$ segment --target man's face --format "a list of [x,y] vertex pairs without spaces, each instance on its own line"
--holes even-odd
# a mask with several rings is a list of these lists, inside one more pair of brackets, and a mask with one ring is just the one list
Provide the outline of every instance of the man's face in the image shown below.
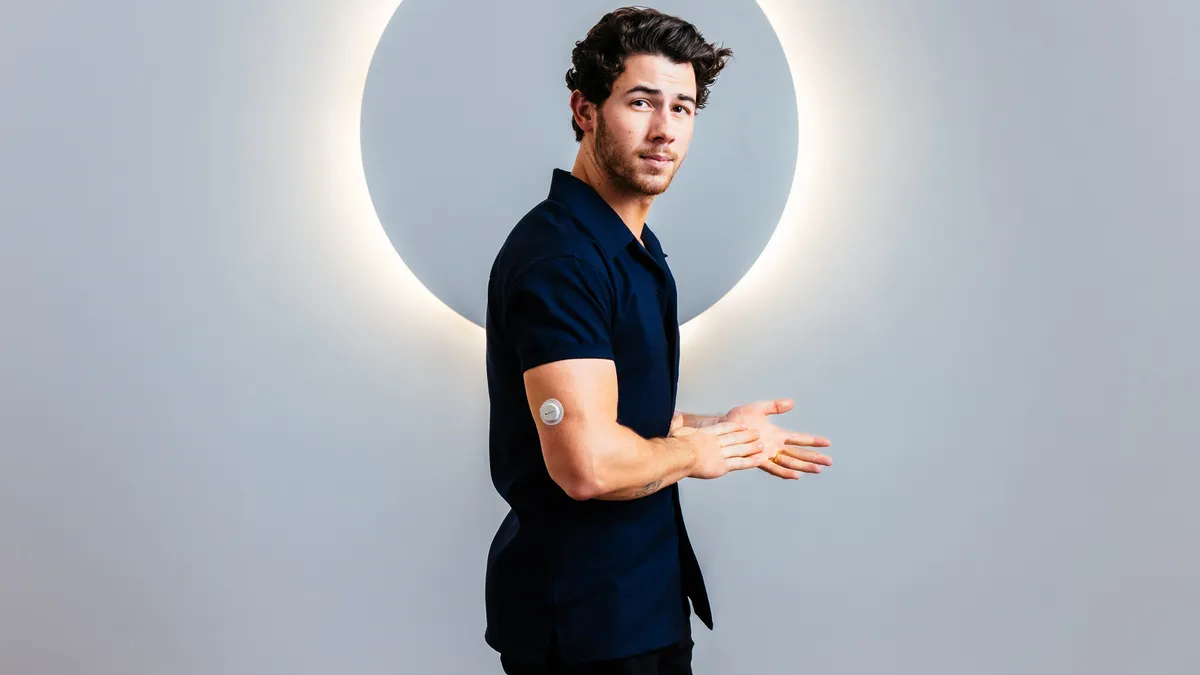
[[696,107],[696,85],[694,71],[690,63],[677,64],[662,56],[637,55],[626,58],[624,70],[613,84],[611,95],[598,110],[595,138],[595,153],[599,164],[616,187],[632,192],[654,196],[665,191],[684,160],[693,130]]

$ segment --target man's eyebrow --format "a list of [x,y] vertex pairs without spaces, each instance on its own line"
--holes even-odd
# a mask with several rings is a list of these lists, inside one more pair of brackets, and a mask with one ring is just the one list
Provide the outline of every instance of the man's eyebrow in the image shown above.
[[[653,96],[662,96],[662,90],[643,85],[637,85],[624,92],[627,94],[638,93],[642,93]],[[677,100],[691,102],[694,106],[696,103],[694,97],[684,94],[677,94]]]

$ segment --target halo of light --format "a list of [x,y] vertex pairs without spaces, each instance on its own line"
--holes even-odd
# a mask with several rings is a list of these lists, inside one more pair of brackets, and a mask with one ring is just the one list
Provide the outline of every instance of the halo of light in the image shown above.
[[[721,312],[721,307],[747,297],[761,297],[764,288],[774,274],[782,269],[789,243],[795,237],[804,194],[809,185],[816,156],[815,111],[808,101],[799,71],[800,50],[795,34],[781,29],[793,17],[787,0],[759,0],[759,5],[783,49],[797,99],[798,140],[793,181],[780,218],[762,251],[743,276],[723,296],[694,318],[681,325],[681,339],[687,344]],[[418,279],[391,244],[370,197],[361,146],[361,114],[368,73],[376,50],[392,18],[402,1],[383,0],[364,23],[366,33],[358,44],[369,45],[369,50],[365,47],[354,78],[356,98],[343,112],[348,116],[343,127],[347,132],[341,139],[352,150],[349,156],[339,153],[342,158],[353,162],[352,170],[344,174],[353,183],[346,186],[355,196],[357,219],[374,221],[373,236],[391,255],[391,268],[402,277],[400,283],[410,286],[410,296],[453,324],[456,333],[463,331],[482,336],[484,329],[452,309]]]

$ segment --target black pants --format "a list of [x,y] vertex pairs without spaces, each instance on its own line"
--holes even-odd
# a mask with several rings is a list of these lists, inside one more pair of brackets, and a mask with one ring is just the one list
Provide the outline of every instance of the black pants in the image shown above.
[[564,666],[559,660],[556,645],[551,645],[549,658],[547,663],[533,665],[518,663],[502,655],[500,659],[506,675],[693,675],[691,666],[693,642],[689,636],[680,643],[649,652],[619,659],[568,666]]

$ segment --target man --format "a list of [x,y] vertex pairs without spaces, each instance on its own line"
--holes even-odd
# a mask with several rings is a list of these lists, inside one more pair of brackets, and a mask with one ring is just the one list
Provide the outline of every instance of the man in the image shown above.
[[566,79],[579,151],[571,173],[554,169],[548,197],[516,225],[496,257],[488,285],[487,370],[491,404],[490,459],[494,486],[511,506],[491,545],[486,577],[487,642],[499,652],[506,673],[691,673],[690,610],[711,629],[712,619],[704,582],[682,518],[677,482],[687,477],[709,479],[755,466],[784,479],[818,472],[832,460],[809,447],[828,447],[829,440],[785,431],[767,421],[767,415],[789,411],[791,401],[766,401],[738,407],[718,418],[675,412],[679,358],[675,284],[659,241],[644,222],[654,197],[666,190],[686,155],[696,115],[731,51],[705,42],[692,24],[653,10],[626,8],[606,14],[576,47]]

